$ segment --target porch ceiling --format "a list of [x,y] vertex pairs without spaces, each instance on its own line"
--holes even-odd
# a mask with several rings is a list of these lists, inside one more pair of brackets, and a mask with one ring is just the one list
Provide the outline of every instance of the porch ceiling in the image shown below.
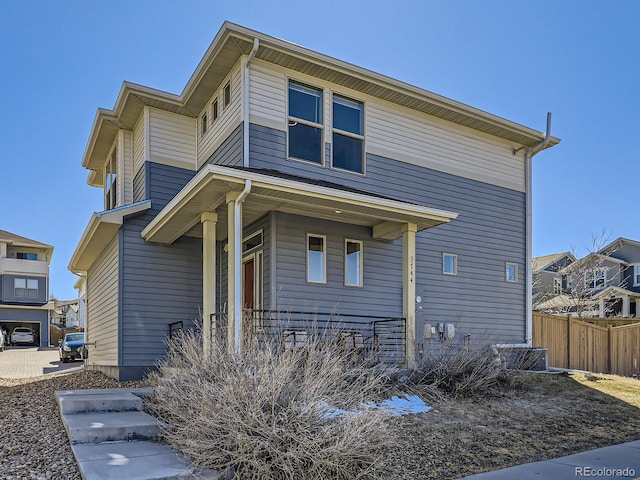
[[243,191],[248,179],[251,183],[251,189],[243,204],[243,226],[249,225],[271,211],[295,214],[356,225],[372,227],[374,238],[389,240],[401,237],[403,224],[415,223],[419,231],[449,222],[458,216],[454,213],[399,201],[315,184],[216,165],[208,165],[202,169],[141,233],[146,241],[170,244],[182,236],[202,238],[200,217],[203,212],[218,212],[217,237],[222,240],[227,237],[227,220],[226,193]]

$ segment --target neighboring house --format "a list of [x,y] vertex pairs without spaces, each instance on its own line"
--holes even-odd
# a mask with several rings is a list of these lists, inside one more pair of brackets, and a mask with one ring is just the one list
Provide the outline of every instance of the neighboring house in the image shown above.
[[536,300],[543,301],[556,296],[561,295],[566,288],[566,283],[560,271],[577,260],[571,252],[562,252],[554,254],[532,258],[533,284],[533,291],[534,305]]
[[78,300],[61,301],[61,300],[54,299],[50,316],[51,319],[51,323],[60,326],[64,326],[68,328],[79,328],[78,311],[79,309]]
[[78,277],[78,280],[75,282],[74,287],[78,292],[78,310],[77,312],[78,328],[86,329],[86,279],[83,277]]
[[596,315],[602,317],[614,316],[621,317],[637,317],[640,313],[640,242],[622,238],[618,238],[598,251],[593,252],[578,260],[574,260],[556,272],[561,276],[564,287],[560,296],[551,296],[536,307],[542,310],[550,310],[571,313],[580,310],[581,316]]
[[39,346],[49,346],[49,312],[47,305],[49,286],[49,267],[53,253],[54,247],[0,229],[0,326],[10,335],[15,327],[26,327],[31,328]]
[[528,344],[531,338],[530,211],[531,157],[541,150],[559,143],[558,139],[413,86],[241,26],[225,23],[179,96],[125,82],[112,110],[98,109],[82,163],[89,171],[88,184],[104,190],[104,210],[92,217],[70,261],[69,270],[86,277],[87,334],[90,345],[89,366],[121,380],[140,377],[166,352],[166,336],[177,324],[187,328],[202,315],[206,349],[213,334],[240,350],[243,335],[267,331],[283,318],[276,312],[309,312],[321,320],[336,316],[365,338],[391,324],[399,325],[404,363],[410,366],[447,337],[485,343]]

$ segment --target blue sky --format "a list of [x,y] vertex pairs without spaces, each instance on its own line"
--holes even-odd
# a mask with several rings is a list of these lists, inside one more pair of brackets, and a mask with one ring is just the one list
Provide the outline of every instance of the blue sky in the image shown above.
[[75,277],[66,270],[69,259],[92,213],[102,209],[102,191],[88,186],[81,160],[97,107],[112,108],[124,80],[179,94],[225,19],[398,79],[544,132],[547,111],[553,112],[552,135],[562,138],[562,143],[534,158],[534,256],[574,249],[581,255],[590,244],[592,234],[605,230],[612,239],[622,236],[640,241],[640,218],[636,190],[640,185],[640,165],[637,141],[640,137],[640,94],[640,3],[634,0],[600,1],[579,0],[342,1],[326,0],[322,2],[267,1],[55,0],[0,0],[0,228],[55,246],[51,272],[51,293],[60,298],[73,298]]

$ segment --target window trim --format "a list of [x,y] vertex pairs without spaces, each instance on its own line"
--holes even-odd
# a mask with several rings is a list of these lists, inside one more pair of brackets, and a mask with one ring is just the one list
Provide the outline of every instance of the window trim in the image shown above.
[[[325,88],[292,78],[287,78],[286,115],[287,130],[286,153],[286,159],[307,164],[319,166],[324,168],[326,163],[325,152],[326,147],[325,130],[326,132],[325,123],[326,119],[325,110]],[[321,123],[312,122],[289,114],[289,91],[291,82],[321,92]],[[314,161],[291,156],[289,151],[290,141],[290,133],[291,122],[296,123],[300,123],[307,126],[320,129],[321,142],[320,149],[320,162],[314,162]]]
[[552,287],[554,295],[561,295],[562,293],[562,278],[560,277],[553,277],[553,282]]
[[[263,247],[264,243],[264,238],[263,229],[259,229],[244,237],[242,241],[242,251],[243,255],[247,255],[250,252],[254,251],[255,249]],[[261,236],[261,243],[245,250],[244,247],[245,243],[258,236]]]
[[212,124],[218,120],[219,118],[219,109],[218,98],[217,98],[215,99],[214,99],[211,105],[211,110]]
[[[331,98],[331,169],[337,171],[349,173],[362,176],[366,176],[366,120],[365,110],[366,102],[362,100],[338,93],[331,91]],[[334,144],[333,137],[334,133],[340,135],[360,140],[362,141],[362,156],[361,161],[362,167],[362,171],[360,172],[334,166]],[[340,129],[334,127],[334,114],[333,116],[334,98],[337,96],[353,102],[358,103],[362,106],[362,134],[357,134]]]
[[[519,278],[518,265],[516,262],[505,262],[505,281],[508,283],[518,283]],[[509,267],[514,267],[514,278],[513,280],[509,279]]]
[[[327,284],[327,236],[322,234],[306,233],[305,250],[306,272],[306,282],[314,284]],[[323,247],[322,251],[323,255],[322,276],[322,280],[311,280],[309,274],[310,273],[309,266],[309,239],[313,237],[314,238],[321,238],[323,241]]]
[[[457,254],[453,254],[445,252],[443,252],[442,257],[442,271],[443,275],[456,276],[458,275],[457,256]],[[445,268],[446,264],[445,259],[447,257],[452,257],[453,259],[453,272],[448,272]]]
[[[363,287],[364,267],[364,244],[362,240],[358,240],[347,238],[345,238],[344,245],[344,285],[348,287]],[[347,248],[349,243],[359,244],[359,283],[349,283],[348,280]]]
[[[17,298],[34,299],[38,299],[39,295],[39,282],[37,278],[30,278],[18,277],[14,279],[14,297]],[[24,287],[17,287],[16,285],[18,281],[24,282]],[[36,282],[36,288],[30,288],[29,285],[30,282]],[[24,294],[20,295],[17,292],[17,290],[24,290]],[[35,295],[30,295],[29,292],[31,291],[35,291]]]
[[[608,268],[604,267],[598,267],[589,270],[584,273],[583,279],[585,288],[592,290],[600,288],[606,288],[607,284],[608,272]],[[597,279],[601,277],[597,275],[596,276],[596,272],[603,273],[602,278],[603,282],[602,286],[597,286]],[[592,274],[591,280],[590,281],[586,275]],[[590,285],[593,284],[593,286]]]
[[640,286],[640,263],[634,263],[636,264],[632,264],[633,268],[633,286],[635,287]]
[[230,106],[232,102],[231,82],[232,81],[228,80],[223,88],[223,109],[225,110]]
[[207,133],[209,129],[208,120],[208,112],[205,112],[201,115],[200,120],[200,134],[201,138],[205,136]]

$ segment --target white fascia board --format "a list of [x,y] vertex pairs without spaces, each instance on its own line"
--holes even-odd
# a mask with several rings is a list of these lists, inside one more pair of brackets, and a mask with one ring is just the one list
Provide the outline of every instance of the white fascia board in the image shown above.
[[626,295],[632,297],[640,297],[640,293],[628,290],[621,287],[613,286],[609,286],[592,297],[595,299],[597,299],[613,295]]

